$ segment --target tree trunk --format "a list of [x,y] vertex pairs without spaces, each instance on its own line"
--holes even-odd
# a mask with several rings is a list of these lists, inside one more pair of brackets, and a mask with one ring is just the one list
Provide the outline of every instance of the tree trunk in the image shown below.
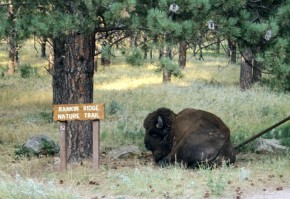
[[166,84],[171,82],[171,72],[169,71],[165,68],[163,68],[163,83]]
[[108,43],[104,41],[102,44],[101,62],[101,65],[105,66],[109,66],[111,62],[111,49],[109,45],[110,44],[106,44]]
[[41,58],[46,58],[46,46],[47,38],[45,37],[43,37],[41,41]]
[[[53,104],[72,104],[93,103],[93,85],[94,63],[95,38],[94,34],[84,36],[76,33],[69,33],[68,35],[56,38],[53,39],[54,51],[53,86]],[[69,121],[66,125],[67,133],[68,153],[68,162],[74,162],[79,161],[84,158],[92,156],[92,121]]]
[[231,45],[230,47],[231,43],[230,45],[231,41],[229,39],[227,40],[228,44],[228,48],[226,48],[226,51],[225,49],[227,57],[230,58],[231,56]]
[[236,53],[237,55],[236,50],[236,44],[233,42],[229,40],[228,39],[228,43],[230,51],[230,57],[231,63],[236,63]]
[[54,47],[50,45],[49,48],[49,55],[48,70],[49,72],[53,71],[55,58],[54,57]]
[[[165,68],[163,68],[163,82],[164,84],[172,82],[171,81],[171,75],[172,75],[170,71]],[[165,47],[162,52],[162,56],[170,59],[171,57],[171,52],[170,48],[166,47]]]
[[186,42],[184,41],[180,41],[179,44],[179,65],[181,69],[184,69],[186,66]]
[[15,25],[14,8],[14,0],[9,0],[9,6],[8,10],[10,25],[9,33],[8,38],[8,74],[10,75],[14,75],[15,71],[15,64],[16,50],[17,52],[16,46],[17,48],[16,41],[16,32]]
[[217,37],[216,49],[216,53],[219,54],[220,54],[220,37]]
[[146,61],[147,57],[147,56],[149,48],[147,44],[147,37],[144,37],[144,46],[143,44],[144,58]]
[[162,49],[159,49],[159,56],[158,58],[160,61],[164,53]]
[[143,57],[145,61],[147,58],[147,50],[144,50],[144,57]]
[[254,60],[253,75],[253,82],[259,82],[261,80],[262,76],[261,67],[261,63],[260,63],[255,60]]
[[13,36],[10,35],[8,38],[8,69],[9,67],[8,72],[9,75],[14,75],[15,71],[15,60],[16,50],[14,42],[14,40]]
[[245,90],[250,88],[252,84],[253,74],[252,66],[251,66],[253,55],[252,57],[252,52],[249,50],[245,50],[242,55],[241,65],[240,76],[240,86],[241,90]]
[[204,60],[203,55],[203,53],[201,45],[202,44],[198,44],[200,52],[199,50],[199,59],[197,60]]
[[197,44],[194,43],[192,49],[193,56],[195,57],[196,55]]

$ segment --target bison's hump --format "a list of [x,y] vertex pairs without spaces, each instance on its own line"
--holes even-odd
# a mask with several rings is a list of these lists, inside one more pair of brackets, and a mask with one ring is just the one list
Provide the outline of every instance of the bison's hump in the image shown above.
[[219,129],[227,138],[230,134],[230,130],[229,129],[223,121],[217,116],[209,112],[208,112],[201,110],[187,108],[178,113],[174,120],[173,125],[171,125],[175,128],[173,129],[173,133],[182,134],[194,133],[195,131],[209,129]]

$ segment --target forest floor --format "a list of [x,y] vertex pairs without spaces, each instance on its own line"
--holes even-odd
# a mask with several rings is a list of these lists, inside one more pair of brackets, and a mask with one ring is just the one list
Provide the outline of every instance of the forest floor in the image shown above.
[[[264,180],[258,179],[261,184],[255,186],[253,182],[252,185],[253,186],[251,189],[242,191],[237,186],[236,193],[236,199],[290,199],[290,182],[286,182],[283,176],[276,176],[269,174],[268,182],[262,181]],[[137,166],[135,160],[131,158],[122,159],[116,160],[112,160],[109,158],[102,158],[102,164],[107,165],[113,169],[118,169],[124,167],[129,167],[134,168]],[[237,168],[241,168],[245,166],[248,162],[248,160],[252,161],[253,160],[259,160],[259,154],[251,153],[244,153],[242,154],[238,154],[237,159],[235,166]],[[149,153],[144,153],[137,158],[140,159],[140,163],[146,166],[152,162],[152,155]],[[274,177],[281,178],[276,182],[271,182]],[[282,183],[286,186],[281,186]],[[206,194],[204,198],[207,198]]]
[[[253,173],[252,177],[258,179],[248,179],[250,186],[246,187],[242,185],[240,186],[234,182],[228,182],[229,186],[231,184],[237,188],[233,189],[235,193],[229,193],[222,196],[211,196],[208,191],[205,193],[203,198],[238,199],[290,199],[290,185],[289,176],[284,176],[280,175],[276,176],[272,173],[269,173],[266,179],[256,177]],[[108,168],[109,170],[122,171],[122,169],[132,169],[132,173],[136,167],[142,168],[143,167],[152,167],[158,170],[159,166],[154,163],[152,159],[152,154],[149,152],[142,152],[141,154],[118,158],[119,159],[113,159],[109,157],[106,153],[103,153],[100,162],[100,166]],[[245,153],[241,153],[237,155],[237,161],[234,166],[235,170],[249,166],[249,162],[256,162],[258,165],[260,160],[267,158],[267,154]],[[106,195],[99,195],[87,198],[94,199],[100,198],[109,199],[115,199],[117,198],[132,199],[136,197],[132,196],[123,196],[119,197]],[[164,198],[168,199],[173,198],[196,198],[194,197],[172,197],[164,195],[163,199]],[[99,182],[94,182],[90,181],[89,184],[99,184]],[[225,196],[227,195],[232,195],[229,197]],[[148,198],[146,197],[140,197],[143,198]]]
[[[209,170],[204,168],[200,169],[187,169],[178,167],[161,168],[153,162],[151,152],[143,152],[114,159],[109,156],[109,151],[105,150],[101,153],[100,160],[100,167],[97,171],[92,169],[92,160],[90,159],[77,163],[69,163],[67,171],[63,172],[59,172],[59,163],[56,157],[38,157],[16,159],[11,150],[7,150],[0,151],[1,160],[0,175],[2,171],[13,178],[18,174],[24,178],[33,180],[44,183],[53,180],[56,186],[66,190],[71,189],[72,195],[79,199],[115,199],[156,198],[173,199],[177,198],[186,199],[203,199],[207,198],[212,199],[290,199],[290,174],[289,169],[290,165],[289,156],[277,156],[273,154],[239,153],[235,164],[229,168],[226,167]],[[249,172],[243,180],[240,176],[243,169],[245,169]]]

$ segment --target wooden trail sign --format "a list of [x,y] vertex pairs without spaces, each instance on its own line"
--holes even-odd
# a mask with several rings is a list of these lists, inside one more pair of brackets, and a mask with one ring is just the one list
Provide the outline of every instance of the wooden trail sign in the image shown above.
[[96,104],[90,103],[92,104],[63,104],[53,105],[53,121],[60,121],[60,170],[64,172],[67,168],[67,144],[66,121],[79,120],[93,120],[93,168],[98,170],[99,166],[99,159],[100,125],[100,120],[104,119],[105,115],[105,104]]
[[94,104],[61,104],[59,105],[54,105],[53,108],[53,120],[56,121],[60,121],[79,120],[95,120],[100,119],[100,120],[104,119],[104,104],[98,104],[100,105]]

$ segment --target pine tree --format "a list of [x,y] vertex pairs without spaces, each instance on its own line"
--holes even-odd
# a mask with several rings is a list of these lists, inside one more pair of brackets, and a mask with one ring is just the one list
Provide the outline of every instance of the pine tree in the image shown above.
[[[108,10],[102,10],[98,1],[66,1],[67,5],[61,11],[65,13],[67,18],[73,27],[68,27],[66,31],[62,31],[57,36],[53,38],[55,51],[54,52],[55,62],[53,74],[53,84],[54,102],[55,104],[66,103],[70,104],[91,103],[93,102],[93,86],[94,64],[95,40],[95,32],[103,27],[98,26],[97,15],[104,16],[103,20],[107,21],[105,28],[111,28],[122,23],[123,18],[128,18],[130,6],[127,4],[113,3],[115,4],[103,5],[112,9]],[[90,121],[75,121],[67,123],[67,127],[69,152],[69,161],[78,161],[85,157],[90,157],[92,152],[92,125]],[[100,10],[100,13],[96,13],[95,9],[97,6]]]
[[4,39],[7,41],[8,51],[8,74],[10,75],[14,75],[16,62],[17,50],[17,38],[16,15],[15,11],[14,0],[10,0],[6,1],[2,1],[0,5],[0,18],[6,20],[1,20],[0,31],[0,39]]
[[267,82],[269,82],[271,86],[281,89],[285,90],[290,91],[290,60],[289,56],[290,52],[290,36],[289,38],[290,25],[288,22],[290,15],[290,0],[284,1],[279,1],[279,5],[275,13],[272,17],[269,23],[271,24],[271,32],[272,36],[269,40],[267,45],[264,51],[260,52],[258,56],[258,60],[264,65],[266,71],[269,75]]
[[237,45],[240,51],[241,57],[240,89],[244,90],[250,88],[253,82],[258,81],[261,77],[262,71],[269,66],[269,62],[265,61],[265,53],[269,51],[277,41],[279,27],[277,22],[274,19],[278,12],[279,8],[283,7],[283,0],[279,1],[272,0],[264,1],[253,1],[249,0],[245,1],[233,0],[234,1],[218,0],[211,0],[211,13],[216,17],[216,21],[219,26],[218,34],[228,39]]
[[[201,35],[204,35],[206,29],[206,25],[207,17],[210,6],[208,0],[186,1],[171,1],[163,0],[161,1],[153,1],[156,3],[150,3],[146,4],[147,9],[146,22],[146,27],[145,31],[149,37],[154,38],[157,45],[159,49],[162,49],[164,56],[169,58],[170,54],[169,52],[175,47],[179,45],[180,47],[179,63],[181,68],[185,67],[186,53],[186,45],[194,41],[198,40]],[[163,82],[168,82],[171,78],[171,74],[181,74],[176,71],[170,71],[172,70],[166,67],[168,65],[160,64],[163,68]],[[175,69],[180,71],[180,67],[174,67]]]
[[[14,9],[19,11],[16,17],[17,34],[30,36],[32,35],[49,38],[52,41],[54,54],[54,66],[51,72],[52,76],[53,96],[53,104],[70,104],[93,103],[93,97],[94,53],[95,47],[95,34],[99,31],[107,32],[120,29],[127,26],[130,18],[130,14],[134,9],[134,1],[113,2],[109,1],[89,0],[62,0],[58,1],[44,0],[36,0],[18,1],[14,0]],[[92,155],[92,124],[88,121],[73,121],[66,124],[67,133],[68,151],[68,160],[71,162],[78,161]],[[9,20],[4,18],[4,24],[9,24]],[[1,31],[6,29],[1,27],[0,31],[1,35],[6,35]]]

